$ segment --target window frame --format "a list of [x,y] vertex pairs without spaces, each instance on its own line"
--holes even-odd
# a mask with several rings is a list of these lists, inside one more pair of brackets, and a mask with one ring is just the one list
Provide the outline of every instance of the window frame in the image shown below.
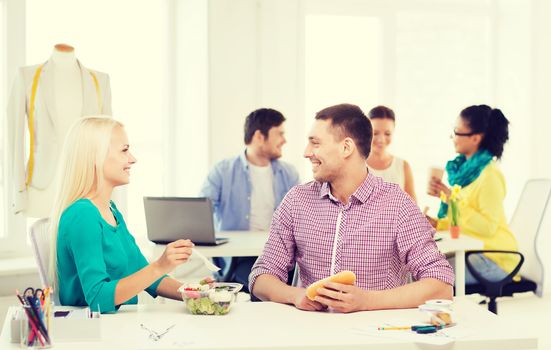
[[3,257],[8,258],[16,256],[31,255],[31,251],[27,248],[26,219],[22,214],[15,215],[10,209],[11,205],[11,194],[9,190],[13,186],[9,172],[9,165],[6,165],[7,158],[6,129],[6,108],[11,86],[18,67],[24,66],[25,48],[25,13],[26,5],[25,1],[11,0],[0,0],[0,5],[2,9],[2,36],[0,43],[2,55],[0,57],[0,74],[3,78],[0,82],[3,91],[0,101],[3,107],[0,113],[0,122],[3,132],[1,139],[2,145],[2,173],[0,195],[4,209],[1,214],[0,229],[4,232],[0,239],[0,251]]

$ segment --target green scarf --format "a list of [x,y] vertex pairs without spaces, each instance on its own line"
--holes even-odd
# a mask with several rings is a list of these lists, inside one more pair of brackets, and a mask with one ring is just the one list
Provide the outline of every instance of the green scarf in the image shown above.
[[[478,150],[468,161],[465,156],[461,154],[454,159],[447,162],[446,169],[448,176],[448,181],[451,186],[458,185],[464,187],[476,180],[482,171],[490,162],[493,158],[493,156],[488,150]],[[441,202],[440,208],[438,214],[438,218],[446,218],[448,211],[448,204]]]

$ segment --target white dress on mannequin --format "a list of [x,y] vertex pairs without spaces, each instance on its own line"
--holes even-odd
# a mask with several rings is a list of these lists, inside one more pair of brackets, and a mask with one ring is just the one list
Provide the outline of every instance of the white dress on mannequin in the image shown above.
[[[53,80],[53,88],[55,92],[54,99],[56,114],[51,116],[56,127],[58,140],[63,140],[70,127],[80,115],[83,106],[81,72],[76,58],[73,52],[62,52],[54,50],[49,62],[51,65]],[[28,198],[27,207],[25,211],[29,217],[44,217],[48,216],[55,193],[56,188],[54,180],[51,185],[43,189],[39,189],[31,186],[28,189]]]
[[57,120],[53,121],[58,125],[58,129],[61,135],[66,135],[70,127],[74,122],[74,116],[80,115],[83,103],[82,84],[82,79],[79,65],[73,52],[61,52],[54,50],[50,60],[52,64],[54,81],[55,100],[57,115],[53,117]]
[[[49,216],[52,205],[56,185],[55,176],[58,164],[58,158],[63,146],[64,139],[70,126],[79,118],[88,115],[111,115],[111,93],[108,75],[85,68],[76,58],[73,51],[64,52],[54,49],[51,57],[45,64],[19,68],[8,103],[8,155],[11,166],[10,177],[13,182],[12,206],[15,213],[22,212],[28,217],[40,218]],[[31,128],[29,124],[32,95],[34,98],[34,114],[32,126],[33,136],[30,135]],[[30,162],[28,137],[32,137],[34,142],[33,162]],[[33,164],[31,173],[29,163]],[[35,93],[31,92],[35,87]]]

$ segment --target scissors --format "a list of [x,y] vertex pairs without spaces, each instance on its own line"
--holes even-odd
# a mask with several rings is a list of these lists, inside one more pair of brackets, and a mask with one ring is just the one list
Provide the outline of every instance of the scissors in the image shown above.
[[25,296],[23,297],[31,297],[35,299],[35,300],[39,300],[42,303],[44,300],[44,294],[43,290],[39,288],[35,289],[31,287],[27,287],[29,288],[26,288],[23,295]]

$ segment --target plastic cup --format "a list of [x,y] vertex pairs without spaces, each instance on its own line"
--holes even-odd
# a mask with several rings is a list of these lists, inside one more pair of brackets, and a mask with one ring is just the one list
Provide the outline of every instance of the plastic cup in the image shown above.
[[433,178],[438,178],[436,179],[442,180],[444,173],[444,169],[440,167],[432,167],[429,169],[429,173],[427,183],[427,193],[431,195],[435,195],[438,193],[434,193],[431,189],[430,184]]

